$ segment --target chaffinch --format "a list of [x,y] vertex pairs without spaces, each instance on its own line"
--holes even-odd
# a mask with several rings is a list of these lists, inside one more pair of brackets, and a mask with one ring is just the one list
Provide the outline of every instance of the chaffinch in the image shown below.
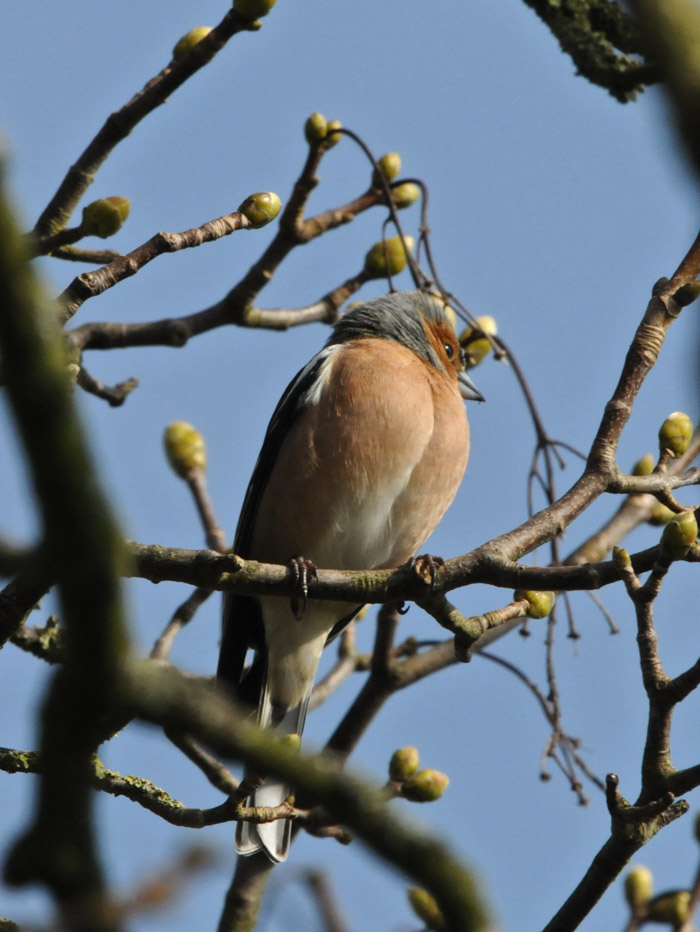
[[[356,305],[340,318],[324,348],[297,374],[284,393],[272,417],[245,497],[233,549],[241,557],[279,565],[309,557],[317,567],[340,569],[393,568],[411,559],[434,529],[457,493],[469,456],[469,431],[463,398],[483,400],[464,370],[463,357],[454,331],[437,301],[421,292],[403,292]],[[294,611],[294,600],[278,597],[246,597],[228,593],[224,600],[223,634],[217,675],[232,686],[240,700],[256,705],[260,727],[273,727],[281,734],[301,734],[322,649],[362,608],[352,603],[310,600],[302,612]],[[283,819],[268,823],[238,822],[235,846],[242,855],[263,850],[274,862],[286,859],[292,823]],[[290,794],[290,787],[270,777],[248,802],[255,806],[278,806]],[[254,652],[253,664],[245,665],[249,650]]]

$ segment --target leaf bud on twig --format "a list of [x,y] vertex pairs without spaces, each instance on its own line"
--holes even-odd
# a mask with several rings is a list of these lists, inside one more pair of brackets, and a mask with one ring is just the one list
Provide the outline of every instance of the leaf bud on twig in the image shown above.
[[400,153],[395,152],[391,152],[382,156],[378,161],[378,169],[373,170],[372,181],[373,187],[380,187],[382,176],[389,182],[393,181],[400,174],[402,165]]
[[492,316],[485,315],[476,319],[476,325],[467,327],[459,337],[460,344],[465,352],[467,368],[473,368],[480,364],[492,349],[492,345],[485,335],[493,336],[497,335],[497,322]]
[[650,475],[653,471],[655,463],[651,453],[646,453],[634,464],[631,475],[640,476]]
[[653,893],[653,876],[650,870],[646,866],[639,864],[631,867],[626,876],[624,882],[624,892],[626,900],[631,909],[636,911],[647,904]]
[[[398,275],[406,266],[408,260],[401,237],[397,236],[374,244],[366,254],[364,266],[366,272],[374,278],[380,278],[388,275]],[[405,239],[407,250],[412,251],[414,241],[412,237],[406,235]]]
[[258,229],[266,225],[277,217],[281,208],[281,201],[277,194],[270,192],[259,192],[251,195],[242,202],[238,209],[249,221],[253,229]]
[[413,802],[423,803],[435,801],[443,795],[449,784],[449,779],[447,775],[439,771],[431,769],[425,769],[418,771],[402,784],[400,796]]
[[410,206],[419,199],[421,192],[419,186],[412,182],[404,182],[391,189],[392,199],[394,204],[397,209],[404,209]]
[[687,510],[677,515],[666,524],[660,542],[661,553],[671,559],[683,559],[698,536],[698,525],[694,510]]
[[233,5],[233,9],[242,16],[249,20],[254,21],[264,17],[269,14],[270,11],[275,4],[277,0],[234,0]]
[[342,128],[342,123],[338,120],[332,120],[327,123],[327,130],[325,140],[326,147],[329,148],[339,143],[342,137],[342,133],[336,131]]
[[206,469],[206,448],[203,436],[194,426],[184,421],[176,421],[169,424],[164,433],[163,442],[167,458],[174,472],[180,477],[186,479],[195,469]]
[[410,778],[417,772],[420,762],[418,750],[414,747],[408,746],[403,748],[396,750],[392,756],[389,766],[389,776],[392,781],[399,782],[403,782]]
[[316,146],[326,137],[327,131],[327,122],[324,116],[320,112],[315,112],[309,116],[304,125],[304,132],[306,140],[310,146]]
[[673,518],[674,518],[676,513],[662,503],[657,501],[651,508],[648,521],[650,525],[657,526],[664,525]]
[[178,40],[173,49],[172,56],[174,60],[178,61],[185,57],[202,39],[212,31],[211,27],[201,26],[192,29]]
[[550,614],[553,608],[555,600],[555,595],[553,591],[548,591],[526,590],[519,589],[514,592],[514,601],[524,600],[528,603],[528,607],[526,611],[527,616],[531,618],[538,619],[544,618]]
[[659,440],[660,450],[669,449],[673,454],[674,458],[678,458],[686,452],[690,444],[693,432],[693,425],[689,416],[682,412],[676,411],[669,415],[662,425],[659,431]]
[[130,212],[130,202],[127,198],[119,196],[113,196],[93,201],[84,208],[82,217],[81,230],[84,236],[97,236],[101,238],[106,238],[115,234],[120,229]]
[[416,915],[425,925],[430,932],[443,932],[446,926],[444,917],[434,897],[429,892],[422,888],[416,887],[409,887],[407,892],[410,905]]
[[690,900],[690,892],[683,890],[667,891],[658,895],[649,901],[646,917],[649,921],[668,923],[675,929],[680,929],[690,918],[689,904]]

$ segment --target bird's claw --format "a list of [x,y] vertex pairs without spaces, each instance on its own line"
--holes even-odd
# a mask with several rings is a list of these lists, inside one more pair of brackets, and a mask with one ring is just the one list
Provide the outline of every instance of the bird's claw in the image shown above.
[[299,556],[291,559],[288,564],[301,598],[301,606],[297,595],[292,596],[290,603],[291,610],[296,620],[301,620],[306,610],[308,601],[308,587],[309,579],[318,580],[316,565],[303,557]]
[[441,557],[428,554],[423,554],[413,558],[408,562],[415,574],[433,591],[438,587],[439,578],[439,573],[445,570],[445,560]]

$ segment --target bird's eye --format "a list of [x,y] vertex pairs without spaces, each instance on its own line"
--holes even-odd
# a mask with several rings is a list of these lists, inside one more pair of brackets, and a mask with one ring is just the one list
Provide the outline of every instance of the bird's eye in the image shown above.
[[451,343],[445,342],[443,345],[447,356],[449,360],[452,360],[454,356],[454,347]]

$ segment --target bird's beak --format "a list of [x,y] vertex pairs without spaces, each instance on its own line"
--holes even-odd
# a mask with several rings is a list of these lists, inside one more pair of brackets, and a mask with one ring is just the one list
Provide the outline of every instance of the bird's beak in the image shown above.
[[458,385],[461,396],[466,400],[474,400],[484,402],[484,398],[466,372],[463,371],[458,374]]

